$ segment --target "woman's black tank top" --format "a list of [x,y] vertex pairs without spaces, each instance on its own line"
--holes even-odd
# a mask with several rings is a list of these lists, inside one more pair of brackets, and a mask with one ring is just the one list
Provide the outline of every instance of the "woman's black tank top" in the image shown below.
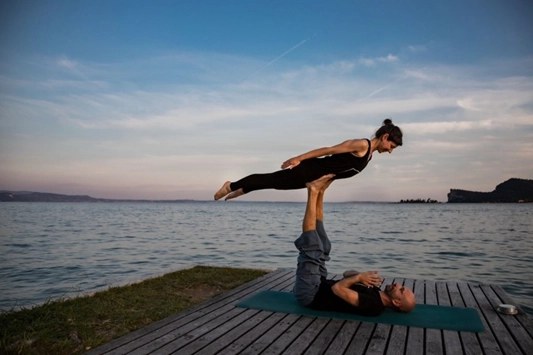
[[336,154],[316,159],[313,163],[321,176],[333,173],[335,174],[335,179],[343,179],[352,177],[361,172],[367,165],[370,159],[371,145],[370,141],[367,138],[368,146],[366,154],[362,157],[358,157],[350,153],[344,153]]

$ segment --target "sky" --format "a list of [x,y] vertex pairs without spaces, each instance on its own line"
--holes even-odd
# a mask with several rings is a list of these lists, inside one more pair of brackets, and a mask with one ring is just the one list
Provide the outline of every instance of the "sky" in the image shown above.
[[[349,139],[370,138],[388,116],[404,132],[404,144],[391,154],[376,152],[366,169],[354,178],[334,182],[326,196],[326,201],[398,201],[402,199],[430,198],[445,202],[450,188],[489,192],[511,177],[533,180],[533,2],[526,0],[461,0],[247,1],[77,0],[55,1],[6,0],[0,1],[0,190],[33,191],[124,199],[184,199],[209,200],[226,180],[234,181],[251,173],[276,171],[286,159],[316,148],[334,145]],[[284,191],[264,190],[244,195],[240,201],[305,201],[306,190]]]

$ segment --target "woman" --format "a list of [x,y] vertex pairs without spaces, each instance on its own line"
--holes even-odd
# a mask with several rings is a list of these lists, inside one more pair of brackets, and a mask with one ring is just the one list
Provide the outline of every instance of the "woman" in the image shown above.
[[372,157],[372,153],[376,151],[380,153],[387,152],[391,153],[397,146],[401,146],[403,135],[401,129],[393,124],[391,119],[385,119],[382,126],[376,131],[375,136],[372,140],[364,139],[358,139],[348,140],[335,146],[316,149],[290,159],[284,162],[281,167],[283,170],[265,174],[252,174],[236,182],[226,181],[213,197],[218,200],[225,196],[225,200],[233,199],[249,192],[264,189],[270,189],[285,190],[305,188],[307,183],[329,174],[335,174],[335,179],[342,179],[354,176],[364,169]]

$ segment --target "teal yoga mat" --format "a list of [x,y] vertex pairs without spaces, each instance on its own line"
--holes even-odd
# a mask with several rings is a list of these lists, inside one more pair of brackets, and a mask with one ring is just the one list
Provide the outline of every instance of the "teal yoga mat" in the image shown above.
[[297,302],[292,293],[266,290],[258,293],[237,303],[236,307],[248,308],[269,311],[295,314],[318,317],[360,321],[364,322],[379,323],[425,328],[474,332],[482,332],[484,329],[477,310],[473,308],[442,306],[434,305],[418,304],[412,312],[408,313],[399,313],[387,308],[380,316],[374,317],[368,317],[347,313],[331,312],[319,311],[300,306]]

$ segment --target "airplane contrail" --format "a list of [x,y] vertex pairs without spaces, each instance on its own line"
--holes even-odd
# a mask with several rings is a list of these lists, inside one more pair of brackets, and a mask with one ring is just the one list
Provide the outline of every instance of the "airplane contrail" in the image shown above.
[[388,84],[374,91],[365,97],[363,98],[365,99],[367,99],[386,89],[392,85],[398,82],[405,80],[407,77],[408,76],[403,76],[394,80]]
[[307,38],[294,46],[285,52],[269,62],[262,67],[258,70],[254,72],[240,82],[242,82],[247,80],[251,77],[255,75],[263,70],[278,60],[294,50],[307,42],[310,38]]

